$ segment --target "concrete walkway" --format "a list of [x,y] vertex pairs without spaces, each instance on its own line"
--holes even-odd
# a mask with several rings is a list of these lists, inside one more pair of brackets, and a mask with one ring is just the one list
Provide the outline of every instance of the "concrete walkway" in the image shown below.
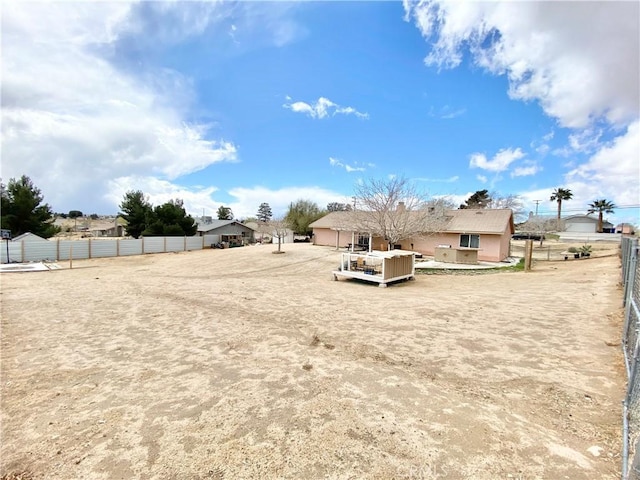
[[440,262],[433,260],[429,260],[419,261],[415,263],[415,269],[435,269],[458,270],[477,270],[501,268],[512,267],[518,264],[521,258],[514,257],[510,257],[501,262],[489,262],[479,261],[478,264],[460,264]]

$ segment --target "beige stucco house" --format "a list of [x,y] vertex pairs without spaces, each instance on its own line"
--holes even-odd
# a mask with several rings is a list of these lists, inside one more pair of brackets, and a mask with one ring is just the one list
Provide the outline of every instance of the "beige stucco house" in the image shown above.
[[[395,249],[411,250],[429,256],[434,256],[437,247],[446,246],[456,249],[477,250],[477,259],[481,261],[501,261],[509,256],[510,239],[514,231],[513,212],[509,209],[461,209],[459,210],[447,210],[440,231],[434,232],[425,231],[423,235],[403,240],[394,246]],[[313,244],[348,248],[351,244],[373,250],[388,250],[387,241],[365,231],[354,231],[354,212],[331,212],[310,225],[313,230]]]

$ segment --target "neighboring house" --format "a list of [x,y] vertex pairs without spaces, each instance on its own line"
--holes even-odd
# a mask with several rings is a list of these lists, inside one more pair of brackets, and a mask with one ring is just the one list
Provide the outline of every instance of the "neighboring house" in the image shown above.
[[[456,249],[472,249],[477,251],[477,259],[483,261],[501,261],[509,256],[510,240],[514,231],[513,214],[510,209],[461,209],[461,210],[446,210],[444,226],[437,232],[426,232],[422,236],[406,239],[394,246],[395,249],[411,250],[429,256],[434,256],[437,247],[445,246]],[[387,250],[387,245],[384,239],[374,236],[370,237],[369,232],[355,232],[353,225],[353,212],[332,212],[309,225],[313,230],[314,244],[341,247],[347,247],[351,244],[362,246],[370,246],[372,250]]]
[[44,242],[49,243],[49,240],[48,240],[30,232],[26,232],[11,239],[14,242],[20,242],[35,243]]
[[117,217],[112,221],[94,221],[89,228],[89,233],[94,237],[120,237],[125,235],[126,225],[127,223],[125,219],[121,217]]
[[633,225],[629,223],[620,223],[622,224],[618,224],[615,228],[615,233],[620,233],[624,235],[632,235],[635,233],[635,229]]
[[235,220],[216,220],[205,217],[204,221],[199,221],[197,227],[197,236],[214,236],[218,237],[216,242],[211,243],[224,242],[241,245],[254,242],[255,240],[254,229]]
[[[563,218],[564,230],[566,232],[597,233],[598,225],[598,216],[579,214],[581,215],[574,215]],[[607,221],[603,220],[603,233],[610,233],[615,232],[614,225]]]
[[271,233],[272,233],[268,225],[269,224],[254,222],[246,222],[245,225],[253,230],[254,230],[254,236],[257,242],[266,243],[271,243],[272,236]]

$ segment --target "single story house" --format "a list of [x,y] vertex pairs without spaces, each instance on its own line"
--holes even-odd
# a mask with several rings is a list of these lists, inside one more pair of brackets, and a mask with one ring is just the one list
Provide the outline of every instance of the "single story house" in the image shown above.
[[121,217],[117,217],[112,221],[97,221],[92,223],[88,230],[92,237],[121,237],[125,235],[126,225],[127,223],[125,219]]
[[636,232],[635,231],[634,225],[633,225],[629,223],[622,223],[617,225],[615,229],[615,233],[620,233],[624,235],[632,235]]
[[[477,251],[477,259],[483,261],[502,261],[510,255],[510,240],[514,230],[513,212],[509,209],[462,209],[445,211],[438,231],[426,231],[421,235],[406,239],[393,246],[396,249],[408,250],[435,257],[436,248],[446,247],[456,249]],[[356,231],[357,212],[331,212],[309,225],[313,230],[313,244],[348,248],[352,244],[371,250],[387,250],[387,241],[365,231]]]
[[235,245],[243,245],[255,242],[254,229],[236,220],[216,220],[209,217],[204,221],[199,221],[197,227],[197,235],[211,237],[209,243],[227,243]]
[[[564,224],[564,231],[567,232],[596,233],[598,226],[598,216],[580,214],[566,217],[562,219]],[[615,232],[614,225],[603,219],[603,233],[611,233]]]

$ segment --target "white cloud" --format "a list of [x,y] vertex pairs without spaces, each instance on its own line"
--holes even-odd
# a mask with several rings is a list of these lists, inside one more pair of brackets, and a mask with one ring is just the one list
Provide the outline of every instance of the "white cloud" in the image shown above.
[[459,180],[459,176],[456,176],[458,175],[446,178],[438,178],[420,177],[413,179],[417,181],[436,183],[454,183],[458,181]]
[[517,167],[510,173],[512,178],[516,177],[529,176],[535,175],[543,169],[537,164],[531,161],[528,165]]
[[[573,194],[573,199],[562,204],[565,214],[576,213],[586,213],[588,204],[599,198],[605,198],[620,206],[637,206],[640,198],[640,166],[638,162],[638,153],[640,149],[640,121],[632,123],[623,134],[616,138],[609,144],[601,148],[583,164],[576,167],[565,176],[561,185],[551,185],[547,188],[538,189],[520,194],[534,204],[534,199],[541,200],[540,211],[545,214],[553,214],[555,210],[555,203],[549,200],[552,191],[559,186],[570,189]],[[615,223],[623,222],[638,223],[638,208],[618,208],[613,215],[608,215],[609,220]]]
[[186,188],[156,177],[126,176],[109,180],[109,189],[104,198],[110,203],[117,205],[121,203],[126,192],[137,190],[144,192],[151,204],[155,206],[160,205],[174,199],[181,199],[187,212],[195,216],[200,216],[205,211],[209,215],[215,215],[217,208],[224,204],[211,198],[219,190],[214,186],[204,187],[192,187]]
[[542,144],[540,145],[535,147],[535,151],[541,155],[544,156],[550,151],[550,146],[547,144]]
[[328,203],[333,202],[351,203],[351,198],[335,192],[317,186],[287,187],[276,189],[271,189],[264,187],[259,186],[251,188],[239,187],[230,189],[228,193],[237,199],[226,206],[230,206],[237,218],[244,218],[256,215],[259,205],[264,202],[269,203],[275,217],[286,214],[290,203],[300,199],[306,199],[316,203],[321,208],[325,208]]
[[353,164],[353,166],[345,163],[333,157],[329,157],[329,164],[336,167],[343,168],[349,173],[354,172],[361,172],[366,171],[367,167],[372,168],[376,166],[371,163],[366,164],[366,166],[358,166],[358,163]]
[[317,101],[311,104],[302,101],[292,102],[290,97],[286,95],[286,100],[292,103],[286,103],[282,106],[297,113],[303,113],[312,118],[322,119],[331,116],[335,116],[336,114],[353,115],[359,118],[368,119],[369,117],[368,113],[361,113],[354,108],[349,106],[341,106],[324,97],[320,97]]
[[507,170],[513,161],[523,158],[525,155],[520,148],[512,149],[502,149],[490,160],[483,154],[479,153],[475,153],[470,156],[470,168],[478,168],[489,171],[496,172],[501,172]]
[[597,130],[589,128],[569,135],[569,147],[575,152],[592,152],[599,147],[602,134],[602,130],[598,129]]
[[640,164],[638,160],[640,149],[640,121],[636,121],[628,127],[625,133],[617,138],[610,144],[603,147],[591,157],[588,161],[569,172],[566,176],[566,180],[570,184],[574,182],[579,185],[575,190],[589,191],[589,202],[597,198],[607,198],[619,205],[638,205],[640,197]]
[[[146,177],[151,174],[169,181],[219,162],[237,160],[237,152],[234,143],[214,136],[211,125],[186,122],[183,118],[185,107],[192,99],[189,81],[174,72],[158,72],[153,81],[118,70],[96,52],[109,49],[122,32],[136,31],[135,20],[127,3],[27,3],[15,3],[3,6],[2,27],[3,56],[2,69],[2,176],[9,178],[27,174],[44,193],[47,202],[62,211],[87,205],[88,197],[99,213],[111,213],[115,208],[108,189],[121,178]],[[199,22],[194,28],[198,31],[204,27]]]
[[443,119],[452,119],[460,116],[466,113],[466,109],[462,108],[461,109],[453,110],[449,110],[442,114],[441,117]]
[[469,51],[477,64],[496,74],[507,74],[510,84],[509,93],[513,99],[538,100],[547,114],[558,119],[562,126],[582,129],[601,117],[613,124],[622,125],[637,118],[640,104],[640,43],[638,39],[638,21],[640,10],[639,2],[462,2],[451,0],[436,1],[427,0],[416,3],[404,1],[406,20],[412,19],[432,48],[425,60],[426,64],[447,68],[456,67],[461,63],[465,49]]
[[483,184],[487,183],[488,182],[488,178],[486,176],[478,174],[477,176],[476,174],[476,179],[482,183]]
[[234,187],[225,192],[214,186],[184,187],[165,180],[154,177],[129,176],[114,179],[109,181],[109,189],[106,200],[116,205],[121,203],[125,193],[132,190],[142,190],[153,205],[160,205],[172,199],[181,199],[187,212],[196,218],[204,215],[215,216],[219,206],[225,206],[231,208],[235,218],[239,219],[256,216],[260,204],[264,202],[269,203],[275,216],[280,216],[286,213],[291,202],[301,199],[305,199],[315,202],[321,209],[331,202],[338,202],[347,203],[351,201],[350,197],[318,186],[286,187],[275,189],[260,186],[250,187]]

